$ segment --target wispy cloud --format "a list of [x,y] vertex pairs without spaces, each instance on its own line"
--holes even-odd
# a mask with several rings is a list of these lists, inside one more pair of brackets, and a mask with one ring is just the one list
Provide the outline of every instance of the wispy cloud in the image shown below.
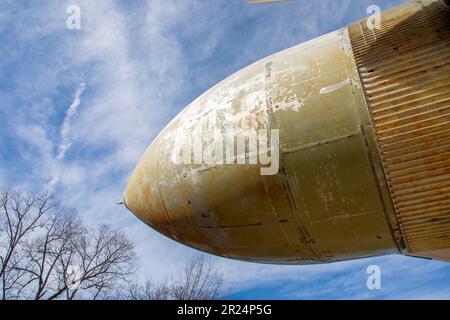
[[47,188],[50,192],[54,192],[55,188],[59,181],[61,173],[59,163],[63,161],[67,151],[68,151],[72,144],[69,136],[71,128],[71,122],[73,117],[77,114],[78,108],[81,102],[80,98],[86,87],[85,83],[81,82],[74,95],[73,100],[71,104],[67,110],[64,118],[63,123],[60,129],[60,142],[57,148],[57,153],[52,166],[52,177],[48,184]]
[[77,89],[74,95],[74,99],[72,103],[69,107],[60,130],[61,142],[58,147],[58,151],[56,159],[59,160],[63,160],[68,149],[70,148],[71,144],[69,137],[71,123],[71,119],[76,115],[78,108],[81,102],[80,99],[82,94],[86,87],[85,83],[83,81]]

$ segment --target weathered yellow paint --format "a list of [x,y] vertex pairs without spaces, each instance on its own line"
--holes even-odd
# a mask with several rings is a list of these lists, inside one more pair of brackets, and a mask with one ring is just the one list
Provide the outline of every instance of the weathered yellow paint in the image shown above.
[[[393,253],[408,253],[392,201],[392,191],[386,182],[384,157],[380,156],[377,134],[367,98],[367,83],[360,81],[360,61],[354,54],[352,45],[356,38],[350,39],[348,27],[265,58],[229,77],[202,95],[178,115],[153,142],[137,165],[126,189],[124,202],[133,213],[156,230],[177,241],[200,250],[230,258],[261,262],[291,264],[306,264],[328,262]],[[180,153],[187,144],[187,137],[196,130],[204,135],[203,147],[213,140],[215,132],[225,133],[229,129],[244,132],[260,130],[279,129],[280,161],[278,175],[261,175],[260,165],[216,164],[193,165],[180,163]]]

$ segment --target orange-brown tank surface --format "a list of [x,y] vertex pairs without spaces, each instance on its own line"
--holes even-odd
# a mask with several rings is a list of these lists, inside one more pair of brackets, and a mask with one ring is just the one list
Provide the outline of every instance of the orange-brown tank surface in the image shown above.
[[[234,74],[202,95],[178,115],[151,144],[136,167],[125,192],[124,203],[135,215],[161,233],[184,244],[216,255],[249,261],[290,264],[312,264],[396,253],[450,260],[450,8],[443,0],[412,1],[381,14],[381,28],[370,27],[364,19],[342,29],[268,57]],[[279,140],[278,149],[272,144],[271,156],[278,155],[276,163],[251,162],[250,140],[243,152],[228,139],[220,146],[225,155],[234,155],[251,163],[242,164],[240,160],[196,162],[197,154],[186,156],[185,151],[201,147],[204,155],[218,137],[229,137],[228,132],[239,132],[252,137],[261,132]]]

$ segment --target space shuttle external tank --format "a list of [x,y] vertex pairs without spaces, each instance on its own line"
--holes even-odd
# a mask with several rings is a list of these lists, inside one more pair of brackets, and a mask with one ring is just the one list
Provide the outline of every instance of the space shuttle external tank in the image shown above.
[[[339,30],[265,58],[232,75],[202,95],[179,114],[152,143],[139,162],[126,188],[124,201],[129,210],[151,227],[170,238],[194,248],[220,256],[249,261],[283,264],[313,264],[395,253],[450,261],[450,6],[443,0],[423,0],[410,2],[382,13],[378,28],[364,19]],[[239,134],[245,138],[239,142]]]

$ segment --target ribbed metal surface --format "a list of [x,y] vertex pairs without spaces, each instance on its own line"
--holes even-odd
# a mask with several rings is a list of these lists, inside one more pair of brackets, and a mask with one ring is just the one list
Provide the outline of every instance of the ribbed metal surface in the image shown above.
[[376,134],[377,144],[383,164],[398,219],[408,251],[412,253],[450,247],[450,7],[443,1],[416,1],[386,12],[382,17],[380,29],[369,29],[365,20],[350,25],[349,29],[353,50],[366,96],[369,111]]

